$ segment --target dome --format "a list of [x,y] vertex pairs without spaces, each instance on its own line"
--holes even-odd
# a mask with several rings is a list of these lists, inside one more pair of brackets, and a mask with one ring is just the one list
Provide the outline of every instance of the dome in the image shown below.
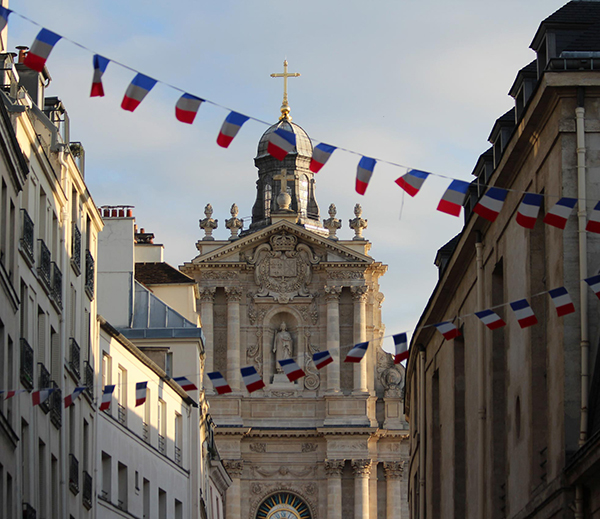
[[298,125],[290,121],[283,119],[266,130],[259,141],[256,159],[269,156],[267,152],[268,140],[269,135],[278,128],[294,133],[296,136],[296,149],[289,154],[297,154],[308,158],[312,158],[312,154],[313,148],[312,143],[307,133]]

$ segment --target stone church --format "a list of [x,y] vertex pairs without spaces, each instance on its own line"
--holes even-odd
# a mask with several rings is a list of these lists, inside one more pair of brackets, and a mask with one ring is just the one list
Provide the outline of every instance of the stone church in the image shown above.
[[[234,392],[217,396],[207,380],[206,387],[216,428],[216,443],[233,482],[226,495],[226,519],[275,519],[408,518],[407,487],[403,472],[408,455],[408,426],[403,415],[404,371],[381,347],[385,329],[381,319],[382,295],[378,281],[388,268],[368,255],[371,245],[362,235],[366,224],[358,204],[350,224],[355,236],[348,241],[336,237],[341,224],[333,204],[329,208],[329,218],[322,220],[316,198],[316,177],[309,169],[313,146],[306,132],[291,120],[285,95],[281,119],[261,136],[255,164],[259,172],[250,228],[243,230],[234,203],[226,226],[232,236],[222,241],[211,236],[217,225],[210,203],[200,224],[206,235],[197,244],[199,255],[180,269],[198,283],[206,353],[205,372],[221,371]],[[296,134],[296,147],[282,162],[267,154],[269,134],[279,127]],[[267,387],[252,393],[247,392],[239,370],[247,365],[255,367]],[[275,361],[293,356],[307,375],[291,383]],[[353,344],[369,340],[367,354],[359,364],[342,362]],[[318,371],[311,355],[328,349],[335,361]]]

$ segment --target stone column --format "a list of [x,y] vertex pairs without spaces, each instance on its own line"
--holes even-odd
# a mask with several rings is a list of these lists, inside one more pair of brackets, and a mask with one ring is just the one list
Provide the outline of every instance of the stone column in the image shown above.
[[352,466],[354,471],[355,483],[355,490],[354,515],[354,519],[369,519],[369,480],[371,468],[371,459],[357,459],[352,461]]
[[243,460],[224,460],[223,462],[226,469],[232,479],[232,483],[226,492],[225,500],[226,518],[241,518],[241,477],[243,470]]
[[[199,293],[201,305],[201,325],[204,336],[205,358],[205,371],[208,373],[214,371],[214,342],[213,317],[213,305],[216,288],[214,287],[199,287]],[[207,389],[208,391],[212,392],[212,389]]]
[[328,481],[327,512],[327,519],[342,519],[342,485],[341,478],[344,466],[344,460],[325,460],[325,470]]
[[226,287],[225,292],[227,300],[227,365],[228,371],[226,377],[233,392],[239,392],[241,388],[240,357],[240,301],[242,293],[241,289],[237,287]]
[[340,392],[340,353],[339,349],[340,343],[339,302],[339,298],[342,290],[342,286],[325,286],[325,290],[327,305],[327,348],[334,361],[327,366],[327,392]]
[[386,480],[386,519],[401,519],[401,497],[402,493],[401,488],[401,478],[403,470],[403,461],[392,461],[390,462],[383,462],[384,473]]
[[[366,305],[368,286],[356,286],[351,288],[354,301],[354,343],[366,342]],[[369,353],[367,352],[361,362],[355,364],[354,369],[354,393],[364,393],[368,392],[367,379],[367,370]],[[372,344],[368,347],[373,348]]]

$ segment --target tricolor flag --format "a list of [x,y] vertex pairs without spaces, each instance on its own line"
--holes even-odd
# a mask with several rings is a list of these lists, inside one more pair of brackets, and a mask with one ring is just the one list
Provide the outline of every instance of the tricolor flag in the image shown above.
[[321,369],[327,365],[333,362],[333,359],[330,354],[328,350],[324,350],[326,351],[317,352],[313,354],[313,361],[317,369]]
[[288,379],[292,382],[296,380],[305,376],[305,373],[298,365],[293,359],[286,359],[278,361]]
[[38,72],[42,72],[47,59],[56,43],[61,39],[61,36],[42,27],[25,58],[24,63],[26,66]]
[[409,169],[406,174],[398,178],[395,182],[405,191],[412,197],[416,195],[429,175],[429,173],[422,171],[414,169]]
[[454,179],[442,197],[438,205],[437,210],[454,216],[459,216],[464,199],[469,187],[470,183]]
[[495,187],[490,187],[474,208],[473,211],[487,220],[494,222],[502,208],[508,192],[507,190]]
[[555,306],[559,317],[575,312],[575,308],[571,299],[565,287],[561,287],[549,291],[549,295],[550,295]]
[[544,195],[532,193],[526,193],[523,198],[518,210],[516,218],[517,223],[523,227],[528,229],[532,229],[534,228]]
[[102,97],[105,95],[103,90],[102,77],[107,67],[110,60],[99,55],[95,54],[93,57],[93,65],[94,69],[92,85],[90,97]]
[[228,384],[225,379],[219,371],[214,371],[216,372],[211,372],[207,374],[212,383],[215,390],[219,395],[233,392],[231,388]]
[[8,18],[12,10],[0,6],[0,31],[2,31],[6,26],[8,22]]
[[13,397],[18,394],[19,394],[27,391],[24,389],[19,389],[17,390],[8,390],[6,395],[5,400],[7,400]]
[[135,407],[137,407],[144,404],[146,400],[147,396],[147,387],[148,381],[143,381],[145,382],[140,382],[136,383],[136,403]]
[[219,134],[217,138],[217,144],[222,147],[227,148],[235,137],[243,124],[250,118],[246,116],[232,111],[226,118],[222,126]]
[[64,407],[67,408],[71,406],[74,402],[74,401],[78,399],[81,394],[85,391],[86,387],[82,386],[83,387],[76,387],[73,392],[73,393],[65,397],[64,402]]
[[505,326],[506,324],[504,320],[501,317],[491,310],[483,310],[485,311],[475,312],[475,314],[490,330],[494,330],[501,327]]
[[363,156],[360,161],[357,168],[356,185],[355,189],[359,194],[364,195],[376,164],[376,159],[370,158]]
[[407,359],[409,355],[408,348],[407,333],[401,333],[399,334],[393,335],[394,345],[395,343],[395,349],[394,364],[397,364]]
[[570,198],[562,197],[548,212],[543,221],[548,224],[561,229],[565,228],[568,219],[571,214],[574,207],[577,202],[577,198]]
[[600,202],[598,202],[594,208],[591,214],[585,230],[591,232],[596,233],[600,233]]
[[32,392],[31,397],[32,395],[32,402],[33,406],[36,406],[46,401],[50,395],[54,390],[54,388],[51,388],[47,389],[43,389]]
[[315,173],[319,172],[322,167],[326,164],[332,154],[337,148],[328,144],[320,143],[314,148],[312,158],[310,163],[309,168],[311,172]]
[[269,134],[268,141],[267,152],[279,161],[283,161],[286,156],[292,151],[294,150],[296,143],[296,135],[292,132],[277,127],[274,131]]
[[600,297],[600,275],[596,275],[585,279],[585,281],[590,287],[594,292],[599,299]]
[[202,103],[204,100],[185,92],[179,99],[176,104],[175,110],[176,118],[181,122],[189,124],[192,124]]
[[106,385],[103,390],[102,398],[101,403],[99,410],[103,411],[107,410],[110,406],[112,399],[112,395],[115,389],[115,385]]
[[122,102],[121,107],[125,110],[133,112],[139,105],[150,91],[156,84],[157,80],[144,75],[139,72],[134,78],[128,87]]
[[367,350],[369,342],[365,342],[359,343],[355,345],[348,353],[344,361],[345,362],[359,363],[364,356]]
[[434,325],[439,332],[443,335],[446,340],[451,340],[459,336],[460,336],[460,332],[458,328],[454,324],[450,322],[441,322]]
[[525,328],[534,325],[538,323],[537,319],[532,310],[529,304],[526,299],[522,299],[509,304],[514,312],[519,324],[521,328]]
[[183,377],[176,377],[172,380],[181,386],[183,390],[188,391],[194,391],[198,390],[197,386],[188,379],[186,377],[182,376]]
[[247,367],[241,368],[241,372],[244,383],[249,393],[256,391],[265,387],[265,384],[256,370],[252,365]]

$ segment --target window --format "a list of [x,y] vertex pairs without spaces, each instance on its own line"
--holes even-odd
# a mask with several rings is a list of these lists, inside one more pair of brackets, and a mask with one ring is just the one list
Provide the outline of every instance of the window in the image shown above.
[[181,414],[175,412],[175,461],[178,465],[182,465],[182,450],[181,450],[183,443],[183,418]]
[[128,471],[127,466],[119,462],[118,465],[118,498],[117,507],[122,510],[127,510],[127,473]]
[[308,197],[309,187],[309,183],[308,179],[306,175],[301,175],[299,183],[299,190],[298,197],[300,205],[300,209],[301,217],[305,218],[307,217]]
[[144,404],[144,416],[142,425],[143,427],[143,438],[145,442],[150,442],[150,434],[151,406],[150,389],[146,387],[146,400]]
[[158,448],[161,453],[166,454],[166,403],[162,399],[158,399],[158,405],[157,426],[159,438],[158,439]]
[[175,519],[183,519],[183,503],[175,498]]
[[143,481],[143,519],[149,519],[150,515],[150,481],[144,478]]
[[159,519],[167,519],[167,495],[165,491],[159,487],[158,492],[158,499],[159,511],[158,509],[159,514],[158,515]]
[[167,376],[172,377],[173,367],[173,354],[172,352],[168,352],[166,353],[165,362],[165,371],[167,375]]
[[106,385],[110,385],[112,381],[111,366],[111,359],[109,355],[103,353],[102,366],[102,385],[103,389]]
[[118,369],[117,392],[118,414],[118,419],[121,424],[126,425],[127,394],[127,370],[120,365]]
[[265,218],[269,218],[271,215],[272,193],[272,187],[270,184],[266,184],[264,188],[264,214]]
[[102,488],[100,496],[103,500],[110,501],[111,497],[111,456],[104,452],[102,452]]

